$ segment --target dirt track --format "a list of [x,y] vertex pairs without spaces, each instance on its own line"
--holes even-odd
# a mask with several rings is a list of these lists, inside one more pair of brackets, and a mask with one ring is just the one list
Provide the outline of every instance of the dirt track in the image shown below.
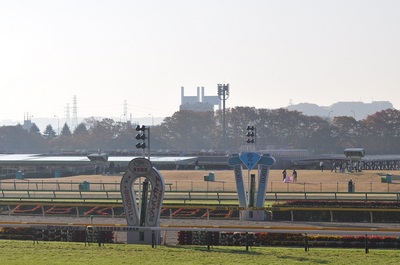
[[[371,192],[388,192],[388,187],[387,183],[381,183],[381,177],[387,174],[392,174],[393,178],[393,184],[400,184],[400,176],[398,171],[366,171],[354,173],[337,173],[326,170],[322,172],[318,170],[297,170],[298,174],[298,179],[296,184],[291,185],[290,191],[304,191],[303,185],[306,185],[306,191],[322,191],[326,192],[339,191],[347,191],[347,183],[351,178],[356,186],[356,191]],[[216,181],[212,182],[204,181],[204,176],[209,174],[209,171],[193,170],[167,170],[160,171],[164,178],[165,182],[169,184],[172,190],[221,190],[236,191],[235,182],[232,170],[228,170],[214,171]],[[87,180],[91,183],[119,183],[123,173],[116,175],[86,175],[51,179],[51,181],[80,182]],[[269,183],[267,191],[287,191],[287,185],[283,184],[281,170],[271,170],[269,176],[268,183]],[[400,185],[390,185],[390,192],[400,192]],[[50,179],[33,179],[30,181],[50,181]],[[247,171],[243,169],[243,175],[247,181]],[[258,176],[257,171],[249,172]],[[291,170],[287,169],[288,175],[291,175]],[[323,190],[320,189],[323,185]]]

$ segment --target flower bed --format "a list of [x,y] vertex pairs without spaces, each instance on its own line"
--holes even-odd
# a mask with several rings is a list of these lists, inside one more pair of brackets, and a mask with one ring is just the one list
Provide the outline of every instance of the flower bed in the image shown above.
[[173,218],[174,217],[181,218],[186,218],[201,217],[201,216],[205,210],[206,209],[188,209],[180,208],[178,209],[172,213]]
[[86,212],[85,213],[84,215],[87,216],[94,215],[107,216],[112,215],[112,211],[113,207],[93,207],[93,208]]
[[229,219],[233,217],[238,211],[232,210],[212,210],[207,213],[206,211],[201,217],[202,218],[206,218],[208,217],[214,219]]
[[28,213],[32,214],[40,212],[41,214],[41,205],[32,206],[28,205],[23,205],[19,204],[11,211],[14,213]]
[[0,239],[4,239],[23,240],[32,240],[32,239],[34,236],[34,229],[28,228],[20,228],[6,227],[2,227],[4,228],[0,229]]
[[75,207],[64,207],[54,206],[45,211],[45,214],[60,214],[67,215],[73,213],[75,209]]
[[[339,222],[371,222],[371,214],[370,216],[371,209],[382,209],[382,211],[377,211],[373,212],[373,222],[378,222],[397,223],[400,218],[400,212],[391,212],[389,211],[385,212],[385,209],[400,209],[400,203],[396,202],[376,202],[372,201],[368,202],[342,201],[309,200],[306,201],[301,200],[294,200],[281,203],[276,203],[272,205],[272,219],[275,221],[290,221],[293,213],[293,220],[300,221],[309,221],[328,222],[332,221]],[[334,208],[341,209],[352,208],[365,209],[365,211],[333,211],[333,216],[331,217],[331,210],[323,210],[323,208]],[[302,211],[301,208],[322,208],[321,210],[311,211]],[[298,212],[294,209],[290,211],[282,211],[285,207],[298,208]]]

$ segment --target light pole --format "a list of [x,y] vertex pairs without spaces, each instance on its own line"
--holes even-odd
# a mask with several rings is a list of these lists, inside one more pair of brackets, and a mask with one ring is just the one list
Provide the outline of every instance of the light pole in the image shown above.
[[56,117],[58,122],[57,125],[58,125],[57,129],[58,127],[57,133],[58,137],[60,134],[60,130],[59,119],[60,118],[56,115],[53,116]]
[[225,108],[225,102],[229,97],[229,84],[219,84],[217,85],[218,89],[218,95],[220,100],[222,100],[223,106],[223,141],[224,147],[226,150],[227,146],[227,141],[226,122],[226,117]]
[[[122,123],[122,117],[125,117],[125,114],[122,114],[120,117],[120,123]],[[125,120],[125,119],[124,118],[124,120]]]
[[353,113],[353,118],[356,119],[356,116],[354,111],[353,110],[349,110]]
[[154,126],[154,116],[151,114],[147,114],[152,117],[152,126]]

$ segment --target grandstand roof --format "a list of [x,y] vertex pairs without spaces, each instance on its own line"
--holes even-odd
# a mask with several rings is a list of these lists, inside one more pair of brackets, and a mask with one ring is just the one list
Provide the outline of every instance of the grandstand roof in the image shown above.
[[[49,156],[37,154],[0,154],[0,165],[31,164],[31,165],[36,164],[51,165],[58,164],[75,165],[88,164],[88,165],[96,163],[92,161],[86,156]],[[194,163],[197,159],[197,157],[150,157],[150,161],[155,164],[190,164]],[[137,158],[130,156],[109,156],[107,162],[122,163],[129,163],[132,159]]]

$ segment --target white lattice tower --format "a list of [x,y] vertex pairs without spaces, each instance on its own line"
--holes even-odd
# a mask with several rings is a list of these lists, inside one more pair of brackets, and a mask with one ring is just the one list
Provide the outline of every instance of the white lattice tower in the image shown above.
[[78,122],[77,107],[77,99],[76,95],[74,95],[73,100],[73,109],[72,122],[71,126],[73,130],[78,126]]

